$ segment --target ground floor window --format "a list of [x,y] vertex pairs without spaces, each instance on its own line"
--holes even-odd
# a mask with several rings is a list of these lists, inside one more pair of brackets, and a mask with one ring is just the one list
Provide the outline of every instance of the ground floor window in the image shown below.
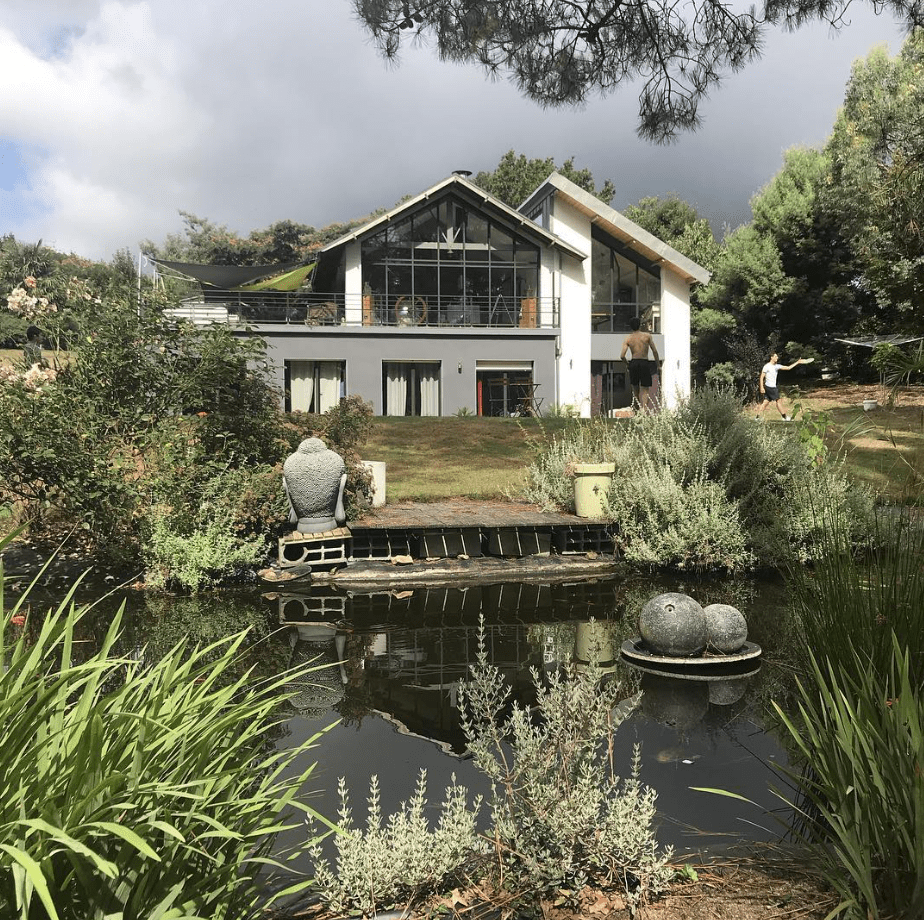
[[537,387],[534,383],[532,362],[515,362],[511,363],[489,362],[477,362],[476,367],[477,405],[479,415],[494,416],[519,416],[532,414],[538,401]]
[[325,412],[339,403],[340,398],[345,395],[345,361],[324,361],[292,360],[285,363],[286,410],[319,413]]
[[591,416],[607,416],[614,409],[629,406],[631,402],[631,392],[628,386],[627,365],[622,361],[591,361]]
[[383,414],[387,416],[440,416],[440,362],[383,362]]

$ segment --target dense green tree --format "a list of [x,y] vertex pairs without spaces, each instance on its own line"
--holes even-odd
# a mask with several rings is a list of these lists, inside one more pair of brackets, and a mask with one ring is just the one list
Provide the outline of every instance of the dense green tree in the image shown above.
[[184,232],[169,234],[161,245],[149,240],[142,242],[142,251],[151,258],[193,263],[231,265],[268,265],[307,261],[317,249],[370,219],[371,215],[344,222],[335,223],[320,229],[286,219],[275,222],[265,229],[253,230],[245,238],[224,226],[185,211],[179,211],[185,227]]
[[910,36],[893,60],[880,47],[855,65],[846,92],[845,101],[826,149],[831,159],[831,176],[828,203],[851,243],[861,268],[860,286],[875,297],[875,305],[864,315],[864,327],[871,332],[924,332],[924,180],[924,33],[919,31]]
[[712,272],[722,247],[716,240],[708,220],[700,215],[694,206],[674,194],[665,197],[649,196],[641,199],[635,204],[627,206],[623,211],[624,215],[684,255]]
[[615,194],[615,185],[607,179],[601,188],[597,189],[592,173],[588,168],[578,169],[574,166],[574,158],[570,157],[560,166],[556,165],[554,158],[528,158],[512,149],[504,154],[494,170],[479,172],[474,179],[475,183],[510,206],[516,208],[552,173],[556,171],[608,205]]
[[[682,6],[667,0],[354,0],[354,8],[387,58],[395,59],[405,40],[433,40],[441,59],[479,64],[490,74],[508,74],[523,94],[545,106],[580,105],[595,93],[607,94],[642,77],[638,132],[643,137],[661,142],[699,124],[698,104],[728,71],[737,71],[759,56],[762,42],[771,27],[797,28],[807,22],[821,20],[840,26],[851,0],[763,0],[762,5],[737,12],[721,0],[694,0]],[[875,11],[888,10],[911,25],[920,25],[924,16],[919,0],[870,0]]]
[[702,314],[700,328],[694,327],[697,335],[703,336],[700,370],[704,370],[713,364],[731,361],[737,365],[732,376],[739,383],[750,378],[752,368],[741,364],[742,343],[754,341],[766,343],[762,350],[781,348],[779,321],[781,308],[794,283],[784,272],[779,251],[771,235],[759,232],[753,225],[743,225],[727,236],[710,282],[698,295]]

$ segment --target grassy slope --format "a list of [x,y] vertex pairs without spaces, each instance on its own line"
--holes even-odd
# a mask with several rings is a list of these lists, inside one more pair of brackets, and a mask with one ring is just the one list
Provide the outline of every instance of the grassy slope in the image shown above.
[[[389,501],[413,500],[432,501],[454,497],[497,499],[517,496],[523,474],[537,447],[568,423],[560,419],[448,418],[376,418],[372,435],[363,452],[366,458],[387,463],[387,488]],[[829,391],[805,392],[800,402],[808,408],[829,413],[832,423],[826,438],[830,451],[845,458],[849,474],[867,484],[887,501],[906,501],[919,491],[924,469],[924,391],[912,398],[901,398],[896,409],[881,408],[866,414],[851,393],[844,395]],[[767,412],[765,424],[784,425]],[[786,426],[795,433],[798,425]]]
[[414,500],[432,501],[450,497],[467,497],[483,499],[501,499],[517,492],[526,466],[531,461],[536,447],[562,428],[565,422],[558,419],[515,419],[480,417],[451,418],[376,418],[372,434],[363,451],[366,459],[384,461],[387,465],[387,492],[389,501]]

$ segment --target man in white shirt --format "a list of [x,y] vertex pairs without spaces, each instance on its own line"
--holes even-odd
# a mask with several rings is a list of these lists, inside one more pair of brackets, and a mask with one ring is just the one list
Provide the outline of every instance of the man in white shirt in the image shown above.
[[813,359],[798,359],[793,363],[787,366],[778,365],[779,358],[777,353],[773,353],[768,361],[762,368],[759,379],[760,401],[756,416],[758,419],[768,403],[773,402],[784,421],[791,421],[791,416],[785,413],[780,403],[780,396],[777,384],[777,375],[779,371],[788,371],[800,364],[810,363]]

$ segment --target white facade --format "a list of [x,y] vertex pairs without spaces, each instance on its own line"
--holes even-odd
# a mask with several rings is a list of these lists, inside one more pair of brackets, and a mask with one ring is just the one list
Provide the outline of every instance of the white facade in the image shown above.
[[[657,267],[660,277],[659,330],[653,337],[662,359],[661,399],[664,406],[673,407],[691,391],[690,327],[690,283],[707,283],[710,277],[707,271],[561,175],[554,173],[519,209],[548,222],[547,229],[584,255],[583,262],[562,258],[559,263],[560,317],[561,326],[557,400],[559,404],[578,407],[583,418],[591,415],[591,361],[596,358],[592,325],[592,240],[594,226]],[[617,360],[625,337],[624,331],[615,342],[609,334],[607,360]]]
[[274,321],[255,319],[289,408],[315,412],[335,390],[371,401],[377,414],[453,415],[464,410],[492,416],[549,411],[553,406],[571,407],[584,417],[607,413],[631,402],[626,365],[619,360],[632,316],[648,321],[661,359],[661,402],[673,406],[690,391],[690,287],[709,280],[707,271],[555,172],[516,210],[456,174],[323,247],[317,254],[316,284],[308,294],[309,301]]

